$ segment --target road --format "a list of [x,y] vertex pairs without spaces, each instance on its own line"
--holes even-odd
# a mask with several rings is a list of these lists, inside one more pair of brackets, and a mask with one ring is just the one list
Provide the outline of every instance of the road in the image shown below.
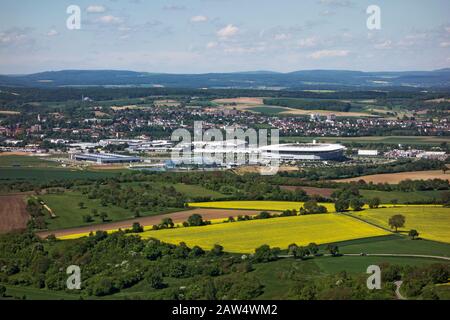
[[400,288],[403,282],[404,281],[395,281],[394,283],[396,287],[395,292],[395,296],[396,294],[397,299],[402,300],[407,300],[407,298],[402,295],[400,291]]
[[376,254],[367,254],[363,255],[359,254],[342,254],[345,256],[379,256],[384,257],[382,256],[402,257],[406,257],[427,258],[443,260],[450,261],[450,257],[440,256],[428,255],[408,254],[385,253],[378,253]]
[[[365,257],[369,256],[392,257],[404,257],[423,258],[436,259],[441,260],[450,261],[450,257],[441,256],[427,255],[407,254],[398,254],[392,253],[394,254],[388,253],[377,253],[375,254],[362,254],[364,255],[358,254],[341,254],[341,256],[358,256]],[[279,255],[280,258],[289,258],[294,257],[291,255]],[[333,256],[330,254],[325,254],[322,256]]]

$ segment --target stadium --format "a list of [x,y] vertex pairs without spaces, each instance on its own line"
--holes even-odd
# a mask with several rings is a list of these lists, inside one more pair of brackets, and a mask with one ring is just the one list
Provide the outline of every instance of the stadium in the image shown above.
[[270,146],[261,147],[260,150],[262,157],[268,159],[275,158],[281,160],[310,160],[315,161],[338,160],[344,157],[343,153],[346,148],[342,145],[338,144],[321,144],[313,142],[315,143],[292,144],[268,145]]

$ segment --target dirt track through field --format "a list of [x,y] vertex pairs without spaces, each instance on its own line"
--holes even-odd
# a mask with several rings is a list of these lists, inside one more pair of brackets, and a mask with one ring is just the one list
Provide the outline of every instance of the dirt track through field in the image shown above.
[[407,179],[414,180],[422,180],[435,179],[450,180],[450,173],[448,172],[444,174],[442,170],[432,170],[428,171],[422,171],[404,172],[384,174],[380,174],[370,175],[352,178],[344,179],[332,180],[338,182],[356,182],[360,180],[363,180],[367,182],[380,183],[397,184],[402,181]]
[[301,190],[305,191],[309,196],[319,195],[320,196],[328,198],[332,196],[331,195],[335,190],[336,189],[328,188],[307,187],[303,186],[281,186],[279,187],[283,190],[288,190],[290,191]]
[[50,231],[45,231],[37,233],[37,235],[43,238],[47,237],[49,235],[53,234],[57,237],[65,236],[75,234],[94,232],[100,230],[105,231],[119,229],[126,229],[131,227],[133,223],[137,222],[144,226],[151,226],[160,223],[163,218],[171,218],[174,223],[180,223],[186,221],[188,217],[194,214],[200,214],[204,220],[221,219],[225,219],[231,216],[236,217],[239,215],[256,215],[262,211],[250,210],[218,209],[200,208],[195,209],[170,213],[168,214],[144,217],[121,221],[109,223],[92,225],[88,226]]
[[26,228],[29,219],[29,215],[26,210],[26,204],[23,195],[0,195],[0,233],[4,233],[17,230],[22,230]]

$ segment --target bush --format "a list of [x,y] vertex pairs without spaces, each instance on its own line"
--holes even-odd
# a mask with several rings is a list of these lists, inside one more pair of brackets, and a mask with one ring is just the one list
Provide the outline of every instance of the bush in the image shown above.
[[316,201],[314,200],[310,200],[306,202],[305,202],[302,208],[300,208],[300,213],[301,215],[310,214],[316,214],[327,213],[327,209],[326,207],[322,205],[318,205]]
[[82,218],[84,223],[89,223],[94,221],[91,215],[83,215],[83,217]]
[[269,245],[263,245],[255,249],[255,253],[253,256],[254,261],[257,262],[267,262],[274,261],[278,259],[278,254],[280,253],[280,249],[278,248],[272,248],[271,249]]
[[140,233],[144,231],[142,224],[141,226],[138,222],[134,222],[136,223],[133,223],[131,231],[133,233]]
[[265,211],[261,212],[255,217],[258,219],[268,219],[272,217],[272,216],[269,212]]

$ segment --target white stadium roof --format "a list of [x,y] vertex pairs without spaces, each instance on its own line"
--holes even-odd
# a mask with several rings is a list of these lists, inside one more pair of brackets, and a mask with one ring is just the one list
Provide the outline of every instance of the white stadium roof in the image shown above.
[[289,143],[291,144],[270,145],[259,148],[263,151],[280,151],[313,152],[328,152],[342,150],[347,149],[343,145],[337,144],[332,144],[310,143],[297,144]]

